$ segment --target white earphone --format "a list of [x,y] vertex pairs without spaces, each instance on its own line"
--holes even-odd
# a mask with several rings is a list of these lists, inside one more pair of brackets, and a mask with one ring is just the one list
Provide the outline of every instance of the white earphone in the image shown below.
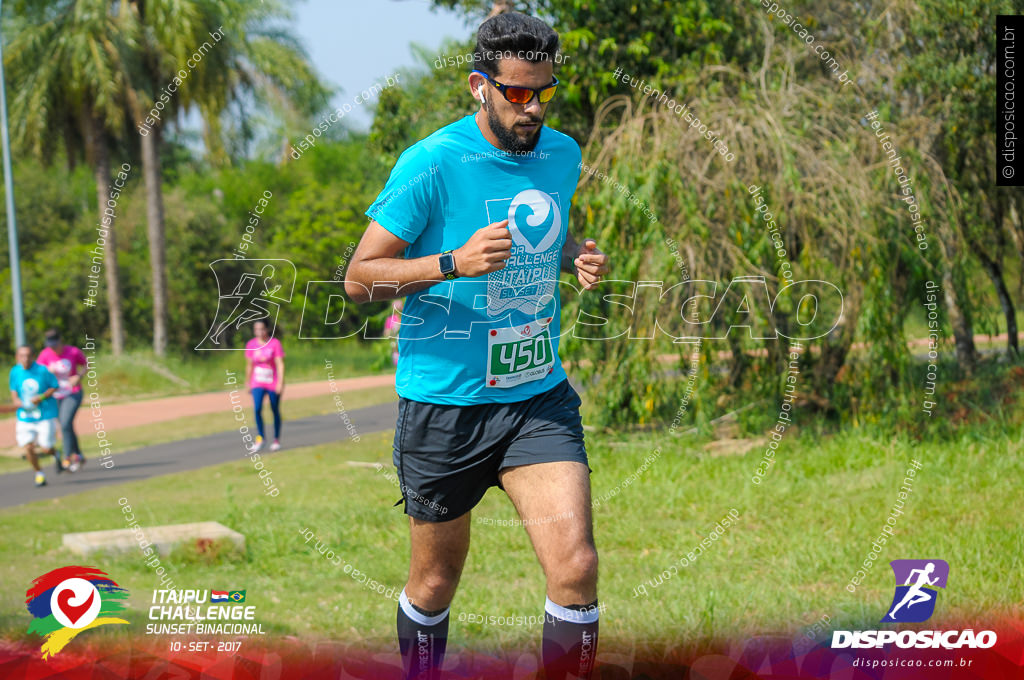
[[483,92],[483,85],[481,84],[478,88],[477,92],[480,96],[480,99],[482,103],[486,103],[486,101]]

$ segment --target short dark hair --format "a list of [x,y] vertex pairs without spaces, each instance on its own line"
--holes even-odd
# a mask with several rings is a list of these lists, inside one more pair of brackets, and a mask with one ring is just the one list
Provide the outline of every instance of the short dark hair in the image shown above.
[[496,14],[482,23],[478,29],[477,38],[473,57],[473,68],[484,72],[493,77],[497,75],[499,60],[503,58],[514,58],[532,62],[550,61],[554,63],[559,45],[559,34],[540,19],[516,12]]

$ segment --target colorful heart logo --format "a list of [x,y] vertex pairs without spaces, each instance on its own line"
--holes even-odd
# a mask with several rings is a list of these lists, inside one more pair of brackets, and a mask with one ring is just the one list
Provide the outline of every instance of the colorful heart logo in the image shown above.
[[102,606],[102,597],[94,584],[85,579],[73,577],[62,581],[53,589],[50,598],[50,610],[57,623],[65,627],[78,629],[86,627],[96,619]]
[[122,588],[102,570],[91,566],[69,565],[53,569],[34,579],[26,592],[26,607],[32,618],[26,632],[43,637],[39,649],[42,659],[47,660],[55,656],[79,634],[90,629],[113,624],[128,625],[128,621],[120,617],[119,613],[127,606],[128,591]]
[[77,595],[73,590],[68,589],[62,591],[58,594],[57,601],[60,610],[74,626],[78,621],[84,617],[91,607],[95,596],[95,590],[90,591],[88,597],[84,603],[76,606],[71,604],[69,601]]

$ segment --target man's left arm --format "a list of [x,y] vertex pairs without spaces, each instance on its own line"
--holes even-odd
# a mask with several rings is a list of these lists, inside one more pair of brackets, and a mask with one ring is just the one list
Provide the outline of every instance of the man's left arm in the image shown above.
[[35,403],[40,404],[47,399],[53,396],[53,395],[59,388],[59,384],[56,377],[52,374],[48,373],[48,377],[45,381],[44,387],[48,388],[44,392],[36,397],[37,401]]
[[55,387],[50,387],[44,392],[36,396],[32,399],[32,402],[37,405],[41,403],[52,396],[55,392],[57,388]]
[[578,244],[571,233],[567,233],[561,256],[560,268],[562,272],[576,275],[577,273],[574,263],[575,258],[578,251]]
[[562,250],[561,265],[561,270],[576,276],[584,289],[589,290],[595,287],[603,275],[609,272],[608,256],[598,249],[596,243],[593,239],[585,239],[582,246],[575,240],[571,233],[567,233],[565,243]]

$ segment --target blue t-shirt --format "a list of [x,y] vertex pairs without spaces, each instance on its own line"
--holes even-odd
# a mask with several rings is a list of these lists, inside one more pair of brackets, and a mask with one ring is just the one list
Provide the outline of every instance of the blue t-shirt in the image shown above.
[[[31,404],[33,398],[45,392],[51,388],[60,388],[57,379],[45,366],[38,363],[34,363],[28,370],[17,363],[10,371],[9,378],[9,388],[18,394],[23,403]],[[24,422],[37,422],[58,417],[59,407],[56,399],[51,396],[32,408],[18,408],[16,415],[17,419]]]
[[399,158],[383,191],[365,214],[408,244],[404,257],[411,259],[459,248],[478,230],[508,217],[513,242],[512,255],[504,269],[482,276],[441,282],[408,296],[402,312],[395,388],[401,397],[428,403],[460,405],[519,402],[554,387],[567,377],[558,358],[559,334],[559,270],[572,199],[579,179],[581,153],[577,143],[562,133],[543,126],[535,150],[524,155],[511,155],[487,142],[471,113],[408,148]]

